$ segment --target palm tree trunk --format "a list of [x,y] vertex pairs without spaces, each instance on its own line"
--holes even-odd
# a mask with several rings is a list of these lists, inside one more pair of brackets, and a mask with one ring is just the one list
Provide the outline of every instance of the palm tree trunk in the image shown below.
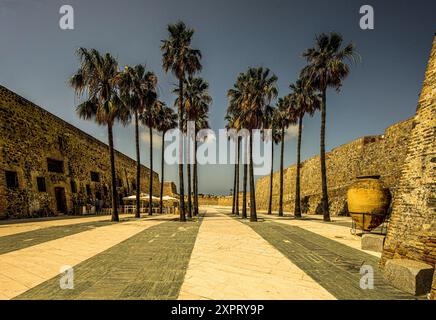
[[253,222],[257,222],[256,204],[255,197],[255,188],[254,179],[253,158],[253,135],[251,129],[250,131],[250,161],[249,165],[250,171],[250,221]]
[[271,215],[272,213],[272,202],[273,184],[273,170],[274,152],[274,143],[273,138],[272,136],[271,147],[271,164],[270,179],[270,183],[269,198],[268,211],[268,215]]
[[117,204],[118,200],[117,189],[116,180],[115,159],[114,155],[113,134],[113,129],[112,124],[108,124],[108,136],[109,144],[110,160],[111,168],[112,190],[112,216],[111,221],[116,222],[120,221],[119,220],[118,211],[118,206]]
[[[187,168],[188,190],[188,217],[191,218],[192,218],[192,209],[191,186],[191,168],[190,159],[187,164]],[[188,148],[187,155],[188,153],[188,158],[189,156],[190,151]],[[189,149],[189,141],[188,143],[188,147]]]
[[236,189],[235,194],[236,192],[235,209],[235,213],[238,217],[239,215],[239,179],[239,171],[240,147],[240,137],[238,137],[237,140],[237,160],[236,169],[237,167],[236,174]]
[[284,127],[282,127],[281,136],[281,145],[280,164],[280,185],[279,204],[279,211],[278,215],[281,216],[283,216],[283,174],[284,174],[283,170],[284,150]]
[[[236,181],[237,169],[237,165],[235,162],[234,169],[234,177],[233,186],[232,209],[232,215],[236,214],[235,213],[236,205]],[[237,144],[235,147],[235,152],[237,148]]]
[[149,123],[149,127],[150,147],[150,169],[149,188],[149,215],[152,215],[152,211],[153,205],[152,201],[153,187],[153,142],[152,127]]
[[301,167],[300,169],[301,163],[300,165],[301,159],[301,146],[302,130],[302,126],[303,116],[302,114],[299,118],[298,129],[298,133],[297,154],[297,165],[296,182],[296,186],[295,205],[294,216],[297,218],[301,218],[300,191],[300,173]]
[[[179,145],[179,155],[183,156],[183,133],[182,135],[183,129],[183,78],[179,78],[179,128],[180,132]],[[179,194],[180,200],[180,221],[185,223],[186,219],[185,213],[184,190],[183,163],[183,159],[179,159],[179,169],[178,167],[179,175],[179,190],[180,196]]]
[[245,137],[244,142],[244,162],[243,167],[244,165],[243,176],[243,195],[242,214],[242,218],[245,219],[247,218],[247,172],[247,140]]
[[163,197],[164,179],[164,148],[165,138],[164,140],[165,134],[165,130],[162,134],[162,139],[161,158],[161,176],[160,195],[160,208],[159,210],[162,215],[163,212]]
[[322,203],[323,215],[324,221],[328,222],[330,221],[329,206],[328,192],[327,183],[326,164],[325,149],[325,137],[326,115],[326,88],[322,92],[321,116],[321,122],[320,145],[320,151],[321,167],[322,189]]
[[140,182],[141,172],[140,157],[140,153],[139,132],[139,128],[138,113],[139,112],[135,111],[135,130],[136,150],[137,165],[136,176],[136,211],[135,216],[136,218],[140,218]]
[[198,216],[199,212],[198,205],[198,172],[196,156],[197,152],[197,141],[196,136],[195,134],[194,145],[194,155],[195,155],[193,167],[194,173],[194,215],[197,216]]

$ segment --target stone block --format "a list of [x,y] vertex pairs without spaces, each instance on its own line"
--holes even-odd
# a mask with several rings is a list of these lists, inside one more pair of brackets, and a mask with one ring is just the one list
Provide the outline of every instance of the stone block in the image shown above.
[[384,235],[372,234],[363,234],[361,241],[361,249],[363,250],[367,250],[377,252],[382,252],[384,243],[385,237]]
[[397,288],[408,293],[416,295],[422,295],[430,292],[433,278],[434,269],[432,266],[422,262],[406,259],[393,259],[387,261],[384,270],[384,277],[388,282],[388,283]]

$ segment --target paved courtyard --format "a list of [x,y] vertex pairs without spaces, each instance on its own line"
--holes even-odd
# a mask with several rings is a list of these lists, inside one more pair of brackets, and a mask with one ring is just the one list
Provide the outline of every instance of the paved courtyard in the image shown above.
[[[174,215],[162,215],[137,219],[129,215],[122,215],[120,224],[109,222],[109,216],[69,218],[7,223],[0,224],[0,299],[240,299],[244,300],[273,299],[413,299],[416,298],[399,291],[385,283],[378,269],[379,254],[360,249],[360,238],[351,234],[349,218],[334,218],[334,223],[323,223],[316,217],[297,220],[287,217],[282,218],[260,214],[258,223],[253,223],[231,216],[229,207],[203,207],[200,216],[186,223],[179,223]],[[371,266],[374,271],[374,288],[365,290],[360,287],[361,277],[360,270],[362,265]],[[73,289],[61,289],[60,281],[64,275],[59,272],[66,266],[73,267]]]

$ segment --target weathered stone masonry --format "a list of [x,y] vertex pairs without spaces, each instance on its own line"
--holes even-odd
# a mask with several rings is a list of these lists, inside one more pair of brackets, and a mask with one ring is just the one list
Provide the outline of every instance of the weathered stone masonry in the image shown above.
[[[336,215],[343,209],[346,201],[346,192],[357,176],[366,175],[381,175],[381,179],[385,186],[390,188],[391,192],[395,196],[397,184],[401,174],[401,166],[405,160],[408,138],[413,125],[413,118],[391,126],[385,130],[384,135],[366,136],[336,148],[326,154],[327,176],[329,192],[331,214]],[[309,208],[308,213],[315,213],[317,207],[321,200],[321,184],[320,157],[316,156],[301,163],[301,198],[308,200]],[[287,212],[294,212],[296,164],[284,170],[284,207]],[[258,208],[266,211],[268,204],[270,177],[266,176],[258,180],[256,186],[256,199]],[[275,172],[273,178],[273,209],[278,211],[279,197],[279,172]],[[287,148],[286,152],[297,152]]]
[[[390,223],[382,257],[382,265],[389,259],[403,258],[421,261],[433,266],[436,262],[436,35],[433,41],[433,45],[414,121],[414,126],[410,133],[409,144],[396,197],[394,200]],[[436,300],[436,274],[433,283],[432,298]]]
[[[0,218],[13,217],[23,217],[72,212],[91,198],[100,198],[110,207],[111,187],[110,164],[108,146],[100,141],[5,88],[0,85]],[[136,186],[136,162],[120,152],[116,152],[115,157],[118,182],[118,189],[120,197],[133,193]],[[150,170],[142,165],[141,176],[141,192],[148,192],[148,185]],[[153,171],[153,194],[158,195],[160,186],[158,174]],[[14,184],[14,178],[18,185],[13,188],[7,184]]]

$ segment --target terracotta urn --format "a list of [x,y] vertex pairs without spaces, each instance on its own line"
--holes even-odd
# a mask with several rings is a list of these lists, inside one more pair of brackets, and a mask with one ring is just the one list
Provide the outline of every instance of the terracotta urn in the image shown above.
[[348,209],[353,220],[359,228],[365,231],[370,231],[376,228],[383,223],[389,207],[391,199],[389,189],[384,187],[380,180],[380,176],[359,176],[353,185],[349,188],[347,193]]

